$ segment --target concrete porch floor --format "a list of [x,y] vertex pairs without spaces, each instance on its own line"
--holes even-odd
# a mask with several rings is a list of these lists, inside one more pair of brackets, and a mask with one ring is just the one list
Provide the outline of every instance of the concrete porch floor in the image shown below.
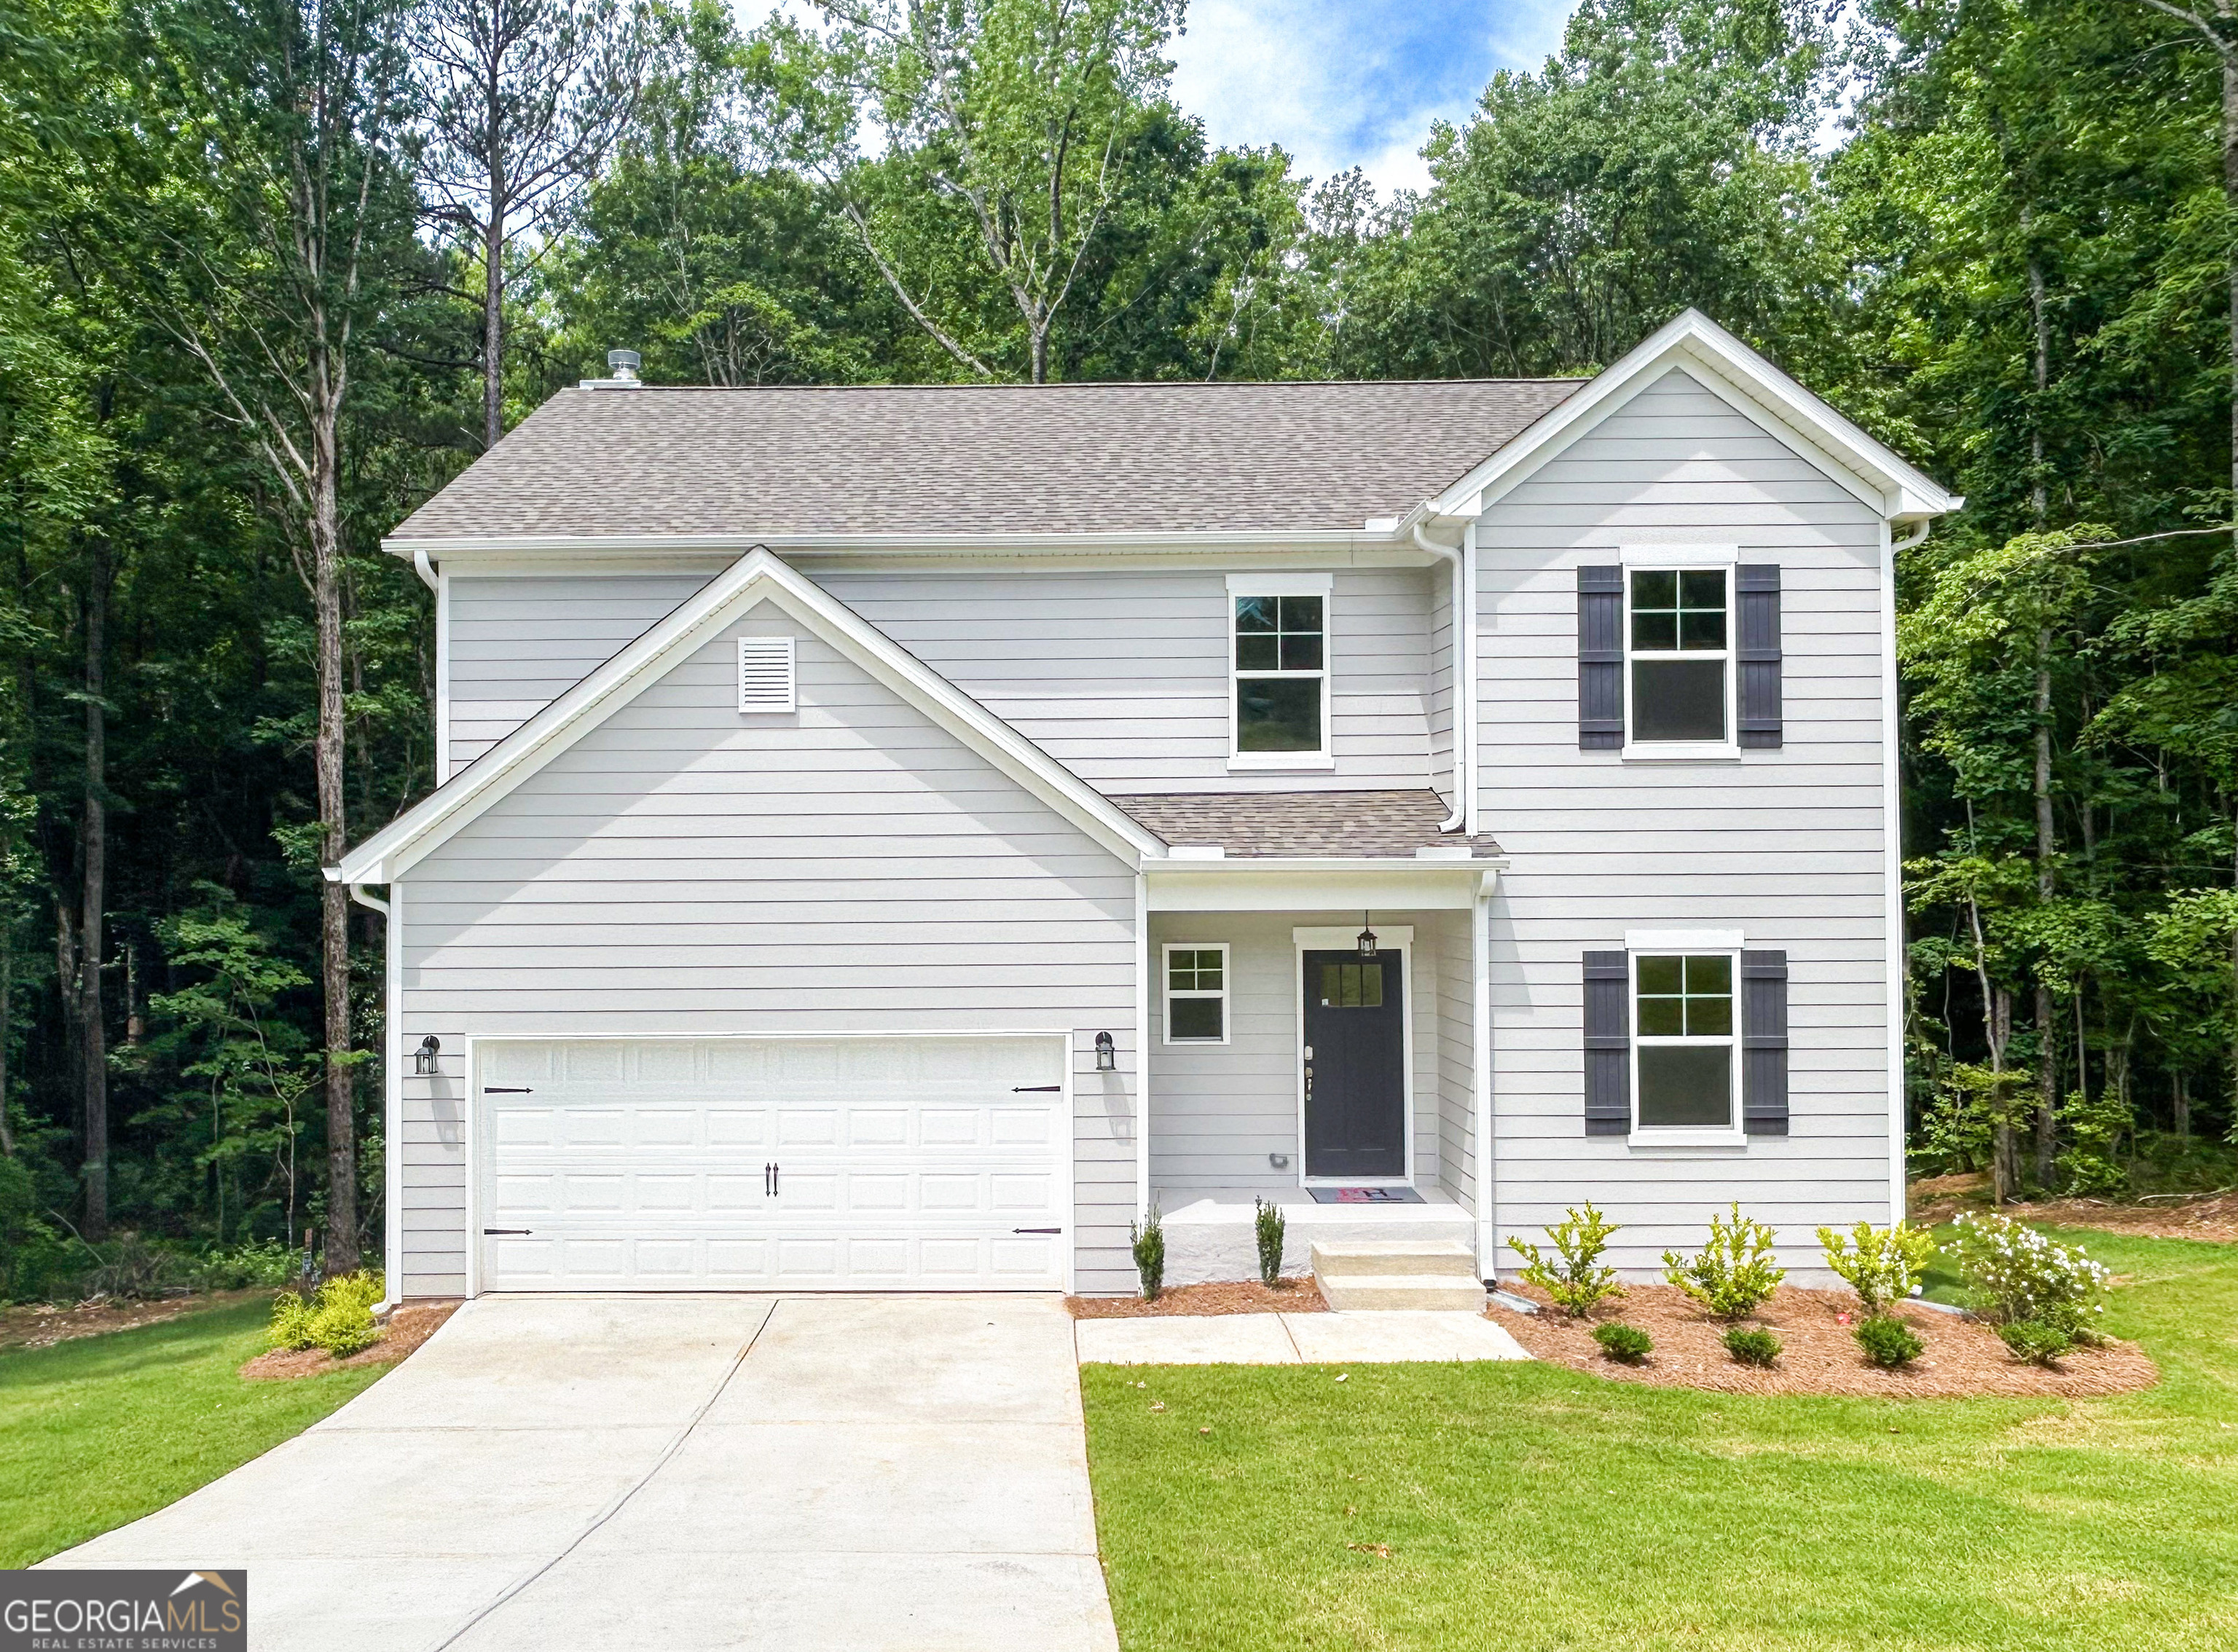
[[1257,1278],[1255,1198],[1275,1204],[1286,1219],[1283,1273],[1294,1276],[1310,1272],[1310,1246],[1319,1241],[1432,1239],[1473,1243],[1473,1217],[1440,1188],[1421,1189],[1422,1203],[1342,1205],[1317,1203],[1308,1191],[1290,1183],[1210,1190],[1162,1190],[1156,1197],[1167,1238],[1166,1282],[1169,1286]]

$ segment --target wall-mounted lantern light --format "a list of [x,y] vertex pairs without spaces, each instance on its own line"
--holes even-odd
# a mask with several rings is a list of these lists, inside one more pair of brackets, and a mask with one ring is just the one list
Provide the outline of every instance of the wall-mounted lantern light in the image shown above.
[[1094,1043],[1096,1060],[1096,1070],[1102,1072],[1116,1072],[1116,1047],[1113,1036],[1108,1030],[1097,1033]]
[[1357,937],[1357,954],[1363,961],[1378,958],[1378,937],[1368,925],[1368,914],[1363,912],[1363,928]]
[[415,1051],[414,1070],[415,1075],[427,1077],[440,1075],[439,1056],[440,1046],[436,1035],[430,1034],[425,1037]]

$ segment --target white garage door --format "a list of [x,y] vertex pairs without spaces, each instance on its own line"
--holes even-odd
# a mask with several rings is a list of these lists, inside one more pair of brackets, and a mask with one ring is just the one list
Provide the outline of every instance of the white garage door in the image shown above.
[[480,1286],[483,1290],[1061,1289],[1069,1144],[1060,1093],[1067,1044],[1060,1038],[919,1038],[487,1041],[476,1045]]

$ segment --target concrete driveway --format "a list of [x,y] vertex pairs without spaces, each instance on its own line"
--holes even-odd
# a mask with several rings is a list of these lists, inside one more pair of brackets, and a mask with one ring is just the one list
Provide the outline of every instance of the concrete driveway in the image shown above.
[[176,1504],[49,1561],[54,1566],[248,1568],[251,1644],[263,1652],[514,1652],[716,1649],[1116,1649],[1094,1532],[1071,1325],[1055,1297],[485,1298],[467,1305],[408,1361],[323,1423]]

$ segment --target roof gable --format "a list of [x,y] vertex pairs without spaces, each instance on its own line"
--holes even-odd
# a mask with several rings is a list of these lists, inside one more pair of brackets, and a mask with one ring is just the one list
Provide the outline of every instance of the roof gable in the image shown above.
[[758,547],[508,736],[461,773],[327,869],[329,878],[348,882],[385,883],[394,880],[502,798],[740,617],[765,602],[785,612],[1129,863],[1162,849],[1159,838],[1017,732],[765,549]]
[[1963,503],[1709,318],[1690,307],[1429,500],[1427,514],[1449,518],[1474,518],[1568,446],[1595,423],[1674,367],[1684,367],[1703,386],[1781,437],[1876,512],[1890,520],[1922,519],[1957,511]]

